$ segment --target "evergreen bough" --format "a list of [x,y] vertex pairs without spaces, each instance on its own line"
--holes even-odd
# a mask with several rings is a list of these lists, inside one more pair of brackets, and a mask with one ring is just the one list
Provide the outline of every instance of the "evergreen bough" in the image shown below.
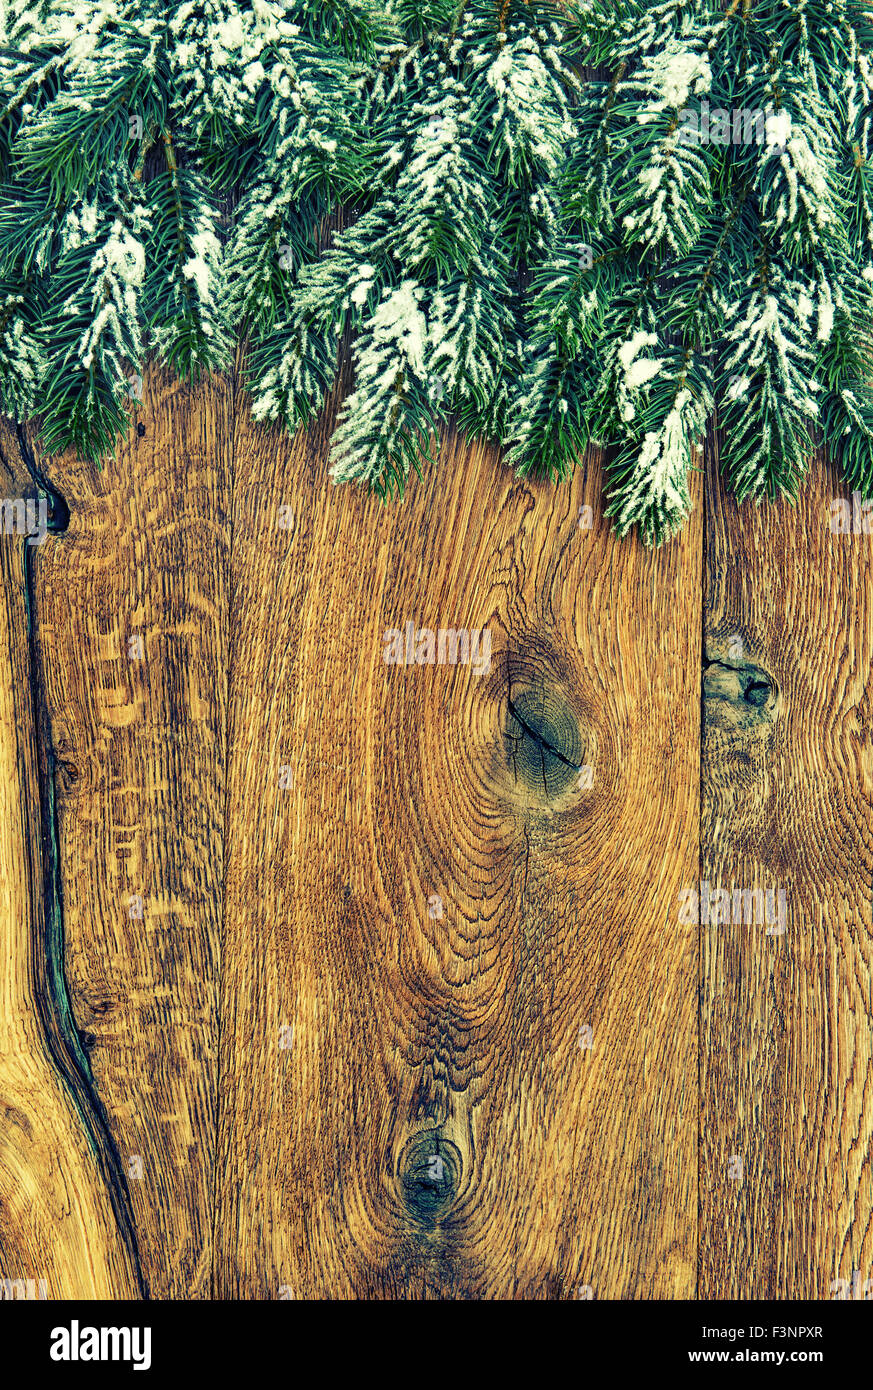
[[738,499],[795,496],[814,448],[827,445],[854,491],[873,494],[873,227],[869,185],[873,10],[855,0],[574,0],[423,0],[197,0],[172,6],[149,0],[0,0],[0,409],[18,421],[37,416],[43,448],[105,458],[128,426],[132,384],[150,354],[188,378],[227,366],[241,338],[255,419],[305,426],[335,385],[342,341],[350,340],[355,377],[332,441],[332,476],[394,494],[431,455],[441,424],[452,416],[469,436],[499,441],[520,473],[565,478],[590,441],[607,446],[608,510],[621,534],[636,525],[649,543],[674,535],[690,510],[689,474],[713,411],[724,430],[722,465]]

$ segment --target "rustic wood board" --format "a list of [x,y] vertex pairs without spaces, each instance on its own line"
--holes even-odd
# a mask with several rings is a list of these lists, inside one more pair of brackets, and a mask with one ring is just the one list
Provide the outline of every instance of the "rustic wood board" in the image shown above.
[[52,780],[56,802],[68,979],[73,1012],[111,1135],[113,1181],[132,1214],[141,1282],[153,1298],[208,1298],[212,1284],[213,1199],[225,771],[227,660],[227,493],[231,395],[228,385],[216,382],[191,398],[182,385],[157,372],[147,382],[138,420],[146,425],[100,470],[66,458],[51,462],[51,479],[70,505],[70,525],[64,537],[46,541],[36,564],[35,597],[40,665],[57,764]]
[[[324,429],[295,441],[254,429],[239,412],[234,454],[239,465],[233,515],[234,590],[222,1023],[217,1290],[220,1297],[580,1297],[689,1296],[696,1280],[697,1089],[695,940],[675,928],[676,891],[697,873],[701,514],[680,543],[653,556],[635,541],[617,542],[602,519],[588,532],[578,525],[585,502],[599,510],[600,476],[592,466],[563,490],[520,483],[489,451],[447,440],[438,466],[393,509],[328,484]],[[436,664],[386,665],[384,633],[415,627],[491,630],[490,671]],[[563,752],[546,760],[508,711],[509,694],[524,724]],[[579,765],[592,767],[593,787],[578,789]]]
[[[43,819],[51,814],[43,796],[46,748],[40,673],[35,666],[26,571],[35,559],[23,536],[5,534],[0,549],[0,987],[0,1295],[14,1298],[135,1297],[142,1291],[123,1210],[117,1211],[109,1147],[100,1117],[92,1112],[86,1081],[78,1071],[70,1035],[62,966],[54,931],[49,835]],[[35,491],[19,462],[12,432],[4,427],[0,440],[3,477],[9,498],[35,498]]]
[[816,461],[796,506],[738,507],[719,484],[711,456],[707,492],[705,642],[704,712],[701,881],[715,888],[781,889],[785,895],[782,921],[778,901],[730,912],[732,921],[702,926],[700,1297],[811,1299],[857,1296],[873,1269],[873,933],[871,923],[873,758],[870,677],[873,649],[873,569],[870,534],[832,534],[832,499],[849,496],[836,471]]
[[[22,542],[4,536],[0,838],[5,1042],[0,1051],[0,1277],[46,1277],[53,1295],[185,1297],[833,1298],[832,1282],[871,1269],[870,957],[870,537],[829,533],[836,476],[815,469],[798,508],[736,509],[712,475],[684,537],[655,553],[609,533],[594,459],[563,489],[518,482],[491,451],[447,438],[438,464],[391,509],[327,481],[328,418],[294,440],[255,427],[234,384],[213,382],[192,393],[155,372],[137,416],[145,425],[100,472],[65,458],[46,467],[71,507],[70,527],[24,562]],[[786,889],[787,926],[688,923],[679,907],[704,880],[714,887]],[[386,630],[417,628],[490,630],[490,662],[386,664]],[[14,434],[4,432],[4,456],[19,470]]]

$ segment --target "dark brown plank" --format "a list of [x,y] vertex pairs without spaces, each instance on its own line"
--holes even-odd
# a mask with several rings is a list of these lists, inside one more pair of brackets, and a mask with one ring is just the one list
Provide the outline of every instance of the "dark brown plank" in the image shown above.
[[730,906],[732,922],[703,925],[700,1297],[827,1299],[857,1289],[873,1273],[873,1116],[871,879],[873,875],[871,704],[870,688],[873,582],[870,535],[833,535],[830,500],[847,495],[834,470],[815,463],[797,506],[738,507],[717,482],[711,455],[707,497],[705,647],[710,665],[705,673],[701,879],[714,887],[783,890],[786,922],[768,923],[760,904]]

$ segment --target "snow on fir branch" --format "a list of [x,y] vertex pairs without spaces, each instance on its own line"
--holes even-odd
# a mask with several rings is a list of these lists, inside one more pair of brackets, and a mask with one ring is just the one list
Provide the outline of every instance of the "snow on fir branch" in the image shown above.
[[0,0],[0,409],[16,419],[38,418],[43,447],[105,458],[129,423],[131,377],[151,354],[189,378],[227,365],[240,338],[256,420],[305,426],[335,387],[343,341],[349,341],[354,377],[333,436],[331,475],[391,495],[403,490],[410,471],[432,464],[440,429],[452,418],[467,435],[498,441],[520,474],[565,478],[590,442],[607,448],[608,510],[617,528],[659,543],[680,530],[691,506],[689,479],[710,419],[723,425],[722,466],[739,499],[795,496],[816,446],[828,446],[855,492],[873,495],[873,221],[869,165],[873,84],[873,10],[856,0],[522,0],[221,0]]

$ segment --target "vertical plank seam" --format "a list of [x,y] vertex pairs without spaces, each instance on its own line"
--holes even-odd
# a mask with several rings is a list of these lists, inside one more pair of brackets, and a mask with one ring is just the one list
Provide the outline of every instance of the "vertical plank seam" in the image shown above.
[[[704,443],[702,483],[702,533],[701,544],[699,669],[697,673],[699,725],[698,732],[698,868],[697,893],[701,891],[703,867],[703,829],[704,825],[703,798],[705,718],[704,696],[702,675],[705,663],[708,568],[708,511],[707,462]],[[696,1158],[697,1162],[697,1200],[696,1227],[697,1249],[695,1287],[695,1300],[700,1301],[702,1246],[701,1219],[701,1168],[703,1101],[702,1081],[703,1013],[703,926],[698,912],[697,936],[698,953],[695,983],[696,987],[698,1108]]]

